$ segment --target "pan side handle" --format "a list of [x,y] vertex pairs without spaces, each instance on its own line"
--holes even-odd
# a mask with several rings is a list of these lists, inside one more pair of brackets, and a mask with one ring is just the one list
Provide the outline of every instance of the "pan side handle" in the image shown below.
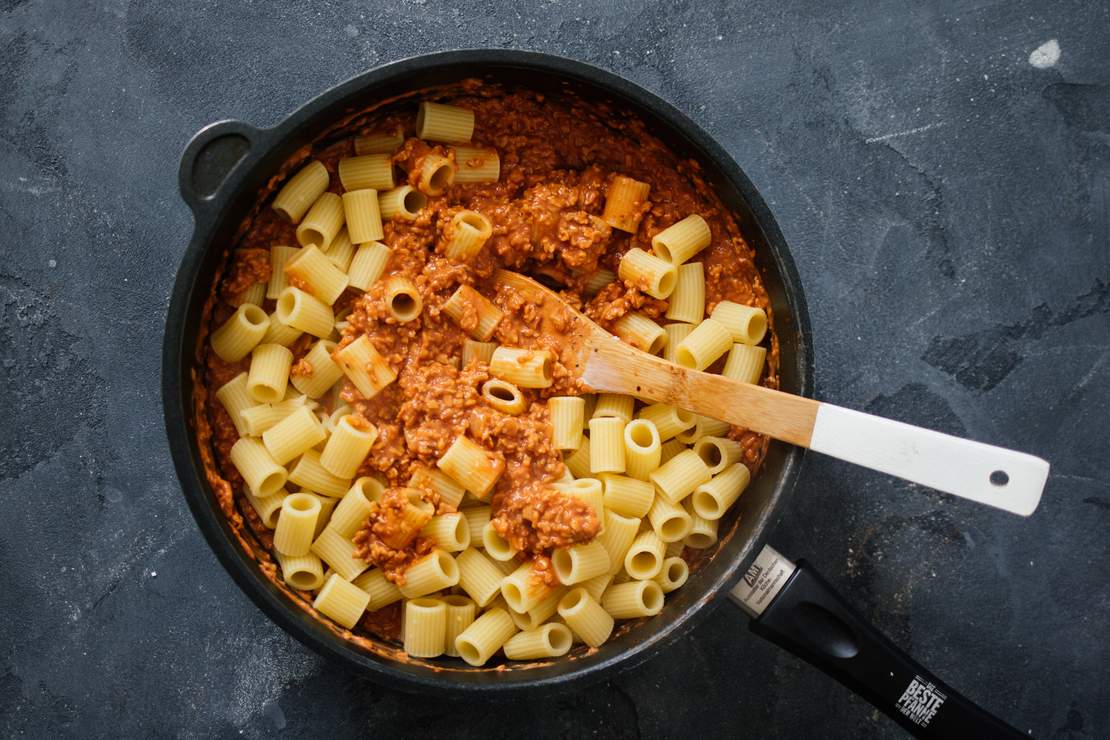
[[262,151],[262,131],[240,121],[226,120],[210,124],[196,133],[187,145],[182,155],[179,170],[179,187],[182,197],[192,210],[198,221],[214,209],[220,193],[233,189],[233,183],[245,169],[244,165],[251,154]]
[[769,546],[763,549],[739,584],[730,593],[731,598],[753,617],[748,628],[818,668],[874,705],[915,736],[929,738],[971,737],[980,738],[1016,738],[1024,735],[967,699],[909,656],[853,609],[805,559],[792,563]]

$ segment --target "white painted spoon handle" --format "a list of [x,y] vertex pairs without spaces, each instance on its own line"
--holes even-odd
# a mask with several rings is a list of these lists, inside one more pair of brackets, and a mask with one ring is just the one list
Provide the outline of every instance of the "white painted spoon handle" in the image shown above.
[[945,492],[1025,516],[1032,514],[1038,504],[1048,476],[1049,464],[1038,457],[953,436],[821,402],[818,409],[809,447],[813,450]]

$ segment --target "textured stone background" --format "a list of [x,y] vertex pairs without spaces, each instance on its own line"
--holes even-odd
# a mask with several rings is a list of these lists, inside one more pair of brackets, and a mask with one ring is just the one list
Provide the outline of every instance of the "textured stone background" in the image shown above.
[[389,2],[51,2],[0,0],[0,502],[0,735],[470,736],[898,736],[895,725],[812,669],[748,633],[734,608],[723,606],[681,643],[632,673],[566,698],[535,697],[495,709],[403,695],[343,673],[277,630],[243,597],[209,552],[184,505],[164,441],[159,398],[159,351],[168,290],[193,223],[175,188],[178,156],[191,133],[212,120],[231,117],[270,126],[321,90],[381,62],[464,44],[535,49],[571,56],[617,72],[670,99],[718,138],[762,190],[795,253],[813,316],[819,398],[1038,453],[1053,462],[1053,475],[1037,515],[1025,521],[813,456],[773,542],[785,552],[810,559],[890,636],[971,697],[1038,737],[1110,735],[1110,461],[1106,419],[1110,398],[1110,5],[1094,2],[799,3],[585,3]]

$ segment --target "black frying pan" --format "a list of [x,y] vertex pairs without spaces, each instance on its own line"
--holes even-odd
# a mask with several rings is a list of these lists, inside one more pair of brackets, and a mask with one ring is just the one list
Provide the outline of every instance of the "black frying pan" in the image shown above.
[[261,574],[257,563],[240,548],[205,479],[192,419],[193,372],[199,365],[199,333],[203,305],[222,270],[236,229],[267,180],[299,149],[343,117],[376,102],[431,86],[476,76],[542,90],[571,85],[581,97],[608,100],[639,115],[676,153],[700,162],[705,177],[739,219],[745,236],[754,249],[772,302],[781,351],[782,390],[811,396],[813,385],[812,352],[806,306],[795,268],[775,220],[753,185],[722,148],[673,106],[622,78],[584,64],[537,53],[502,50],[473,50],[434,54],[398,62],[363,74],[318,96],[271,130],[232,121],[217,122],[200,131],[184,150],[179,175],[181,193],[195,215],[195,230],[179,269],[168,314],[163,355],[164,412],[171,450],[186,499],[206,539],[235,581],[270,618],[314,650],[376,680],[398,688],[496,694],[525,689],[566,687],[601,679],[639,664],[691,629],[708,612],[707,605],[730,592],[755,616],[752,629],[793,651],[852,688],[909,729],[919,733],[985,732],[993,735],[1015,731],[974,706],[900,652],[850,609],[804,561],[794,565],[768,548],[758,549],[795,484],[803,450],[773,442],[762,469],[721,528],[726,534],[710,559],[692,575],[686,586],[669,595],[662,614],[624,631],[596,650],[537,665],[472,668],[455,660],[398,660],[352,645],[301,609]]

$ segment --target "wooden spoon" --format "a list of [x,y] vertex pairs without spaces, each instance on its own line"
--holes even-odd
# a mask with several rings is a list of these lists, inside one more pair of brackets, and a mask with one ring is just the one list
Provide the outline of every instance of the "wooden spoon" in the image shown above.
[[500,299],[508,292],[539,308],[539,330],[545,345],[557,348],[561,362],[592,391],[625,394],[675,406],[929,487],[1026,516],[1036,509],[1048,477],[1049,463],[1034,456],[965,439],[716,375],[683,368],[626,344],[562,301],[557,294],[528,277],[501,269],[494,275]]

